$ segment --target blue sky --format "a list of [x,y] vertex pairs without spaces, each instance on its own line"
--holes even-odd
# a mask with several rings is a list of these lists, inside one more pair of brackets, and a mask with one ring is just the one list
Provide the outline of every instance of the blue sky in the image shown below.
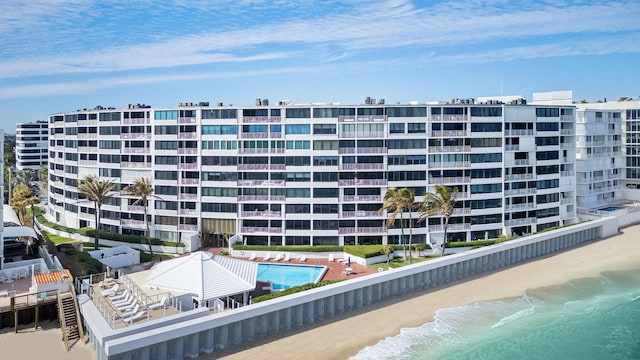
[[205,102],[252,106],[256,98],[317,102],[361,103],[365,96],[386,99],[387,103],[440,100],[493,95],[522,95],[529,99],[534,91],[573,90],[575,99],[598,100],[640,96],[640,6],[639,0],[602,2],[553,0],[521,4],[515,1],[425,1],[201,0],[156,1],[152,0],[1,0],[0,5],[0,126],[8,133],[15,133],[15,123],[46,119],[49,114],[103,105],[121,108],[128,103],[143,103],[155,106],[175,106],[180,102]]

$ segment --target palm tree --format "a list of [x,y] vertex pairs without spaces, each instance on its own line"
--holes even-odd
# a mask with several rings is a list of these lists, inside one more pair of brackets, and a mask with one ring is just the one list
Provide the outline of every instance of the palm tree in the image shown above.
[[[395,223],[397,216],[400,215],[401,229],[402,242],[406,260],[407,256],[406,245],[404,239],[404,226],[403,215],[406,210],[410,211],[409,228],[410,232],[409,239],[409,247],[411,247],[412,237],[412,225],[411,212],[415,207],[415,193],[413,189],[405,188],[398,189],[396,188],[388,188],[385,194],[383,206],[380,210],[385,210],[391,212],[391,215],[386,223],[387,228],[393,227]],[[411,256],[409,254],[409,261],[412,262]]]
[[78,189],[79,195],[85,197],[87,201],[93,202],[95,207],[95,220],[96,224],[94,246],[94,250],[98,250],[99,247],[100,209],[105,200],[111,197],[116,187],[112,180],[100,180],[98,176],[94,175],[88,175],[79,182]]
[[150,235],[150,225],[147,217],[148,201],[151,198],[160,198],[153,194],[154,190],[151,183],[151,179],[147,178],[136,178],[132,184],[124,188],[123,191],[125,194],[137,197],[137,199],[131,205],[136,205],[141,204],[144,210],[144,219],[146,230],[146,234],[147,240],[149,247],[150,255],[153,256],[152,245]]
[[454,187],[453,191],[449,188],[443,185],[433,185],[434,193],[426,193],[424,200],[420,207],[420,221],[423,221],[427,218],[436,215],[443,217],[445,221],[444,226],[444,234],[443,241],[440,252],[440,256],[443,256],[445,247],[447,240],[447,231],[450,217],[453,213],[455,206],[458,189]]

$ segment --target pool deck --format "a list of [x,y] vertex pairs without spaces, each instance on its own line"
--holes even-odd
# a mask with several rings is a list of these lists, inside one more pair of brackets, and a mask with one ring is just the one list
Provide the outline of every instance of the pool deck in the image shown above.
[[[352,262],[350,266],[352,270],[350,274],[346,275],[344,271],[347,266],[339,261],[342,259],[337,259],[333,262],[329,262],[327,257],[314,257],[312,258],[308,258],[306,262],[299,262],[297,259],[293,258],[289,262],[279,261],[278,262],[272,261],[267,261],[263,263],[280,264],[308,265],[327,266],[328,270],[325,274],[322,280],[342,280],[355,278],[376,273],[377,270]],[[217,254],[223,249],[216,249],[212,248],[205,250]],[[235,257],[241,259],[248,260],[249,256],[243,257]],[[256,262],[263,262],[258,259]]]

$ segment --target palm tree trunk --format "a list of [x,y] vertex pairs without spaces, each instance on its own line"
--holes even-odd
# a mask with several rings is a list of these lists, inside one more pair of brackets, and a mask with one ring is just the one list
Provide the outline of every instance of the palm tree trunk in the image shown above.
[[95,213],[96,227],[94,237],[94,250],[98,250],[99,248],[99,216],[100,208],[98,204],[96,202],[96,215]]
[[144,211],[144,217],[146,229],[147,243],[148,241],[150,255],[153,257],[153,252],[151,240],[150,235],[150,227],[147,216],[147,209],[146,204],[145,202]]
[[409,259],[411,265],[412,263],[412,258],[411,254],[412,250],[412,218],[411,213],[410,211],[409,222],[409,230],[410,234],[409,239]]
[[401,224],[401,235],[405,262],[407,258],[406,240],[405,242],[404,231],[404,225],[403,218],[404,208],[403,210],[400,214]]
[[449,220],[449,216],[445,216],[444,232],[443,241],[440,253],[441,258],[444,254],[447,241],[447,233]]

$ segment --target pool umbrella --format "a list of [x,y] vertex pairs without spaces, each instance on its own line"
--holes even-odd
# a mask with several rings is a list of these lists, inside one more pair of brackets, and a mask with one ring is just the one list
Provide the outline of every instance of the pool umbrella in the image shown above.
[[351,267],[350,257],[348,257],[347,263],[347,267]]

